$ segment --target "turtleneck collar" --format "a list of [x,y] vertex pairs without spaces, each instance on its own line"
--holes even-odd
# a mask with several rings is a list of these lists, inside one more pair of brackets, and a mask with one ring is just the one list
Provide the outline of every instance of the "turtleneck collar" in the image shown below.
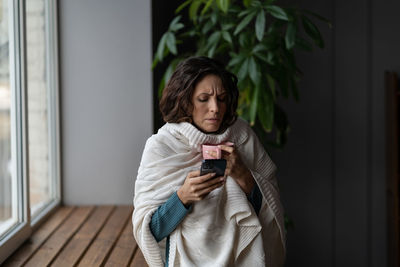
[[166,130],[174,135],[179,135],[184,136],[187,140],[190,146],[200,151],[202,144],[219,144],[223,142],[227,141],[231,134],[231,126],[222,133],[218,134],[208,134],[201,131],[190,123],[186,122],[182,122],[180,123],[166,123],[162,128]]

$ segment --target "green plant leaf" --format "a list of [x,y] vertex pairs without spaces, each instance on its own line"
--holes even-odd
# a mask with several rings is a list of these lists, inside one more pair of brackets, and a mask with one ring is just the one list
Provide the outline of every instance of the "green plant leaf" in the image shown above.
[[232,39],[229,33],[230,32],[224,31],[223,30],[222,35],[223,39],[227,41],[228,43],[232,44]]
[[239,80],[244,80],[244,79],[246,76],[248,72],[249,61],[248,57],[246,60],[244,60],[243,64],[241,66],[237,75]]
[[269,63],[269,61],[267,57],[267,56],[264,55],[264,54],[257,52],[255,52],[254,55],[263,61],[267,63]]
[[176,25],[181,24],[180,22],[179,24],[179,21],[181,17],[181,15],[178,16],[176,16],[171,22],[169,26],[169,31],[175,31],[176,28],[178,28],[180,27]]
[[286,13],[283,9],[279,7],[274,5],[271,5],[266,7],[266,10],[274,17],[281,20],[285,20],[288,21],[289,19]]
[[307,34],[312,38],[314,42],[318,47],[323,48],[324,46],[324,42],[318,29],[312,22],[311,20],[304,16],[302,16],[302,20],[304,29]]
[[253,96],[252,99],[250,109],[250,125],[253,126],[255,122],[256,117],[257,109],[259,98],[260,84],[256,84],[256,85],[254,88]]
[[261,9],[257,16],[255,24],[256,37],[260,42],[263,38],[265,29],[265,13],[263,9]]
[[208,50],[207,55],[209,58],[212,58],[214,55],[217,45],[216,44],[214,45]]
[[255,57],[250,57],[249,62],[249,68],[248,66],[249,75],[254,84],[259,84],[260,80],[260,73],[259,68],[254,58]]
[[[311,51],[315,44],[321,47],[323,40],[318,28],[313,23],[323,21],[331,25],[329,21],[314,13],[293,8],[283,8],[273,0],[245,0],[241,1],[223,0],[182,0],[180,5],[176,10],[177,14],[187,10],[190,20],[188,24],[182,22],[178,15],[171,22],[167,31],[160,39],[153,61],[152,67],[163,65],[161,61],[171,54],[180,52],[181,43],[190,49],[186,55],[206,56],[219,58],[228,61],[227,69],[237,75],[240,94],[238,102],[238,114],[252,123],[263,140],[263,144],[274,145],[281,148],[286,141],[289,130],[289,125],[284,111],[279,108],[275,102],[282,96],[287,99],[291,94],[296,101],[299,97],[297,76],[301,73],[296,64],[294,47]],[[175,65],[169,64],[164,74],[159,89],[161,94],[163,88],[175,69],[177,61]],[[299,36],[299,32],[304,30],[307,36],[303,38]],[[272,141],[270,137],[277,138]],[[175,56],[173,61],[179,57]],[[273,135],[269,134],[273,130]]]
[[208,39],[207,43],[207,47],[209,47],[216,46],[218,43],[221,37],[221,32],[219,31],[212,33],[211,35]]
[[166,44],[171,53],[175,55],[177,54],[176,41],[175,35],[171,32],[167,32],[166,35]]
[[188,0],[186,1],[179,6],[175,11],[176,15],[178,13],[191,3],[193,0]]
[[245,32],[243,32],[239,34],[239,43],[243,50],[244,50],[243,48],[247,47],[247,46],[246,42],[248,41],[247,37],[248,37]]
[[215,12],[213,13],[212,13],[210,18],[213,24],[215,25],[217,23],[218,17],[217,13]]
[[224,24],[222,25],[222,29],[223,31],[227,31],[231,29],[236,25],[232,23],[227,23],[229,24]]
[[245,58],[246,57],[242,54],[236,55],[236,54],[233,56],[231,56],[231,59],[228,64],[228,67],[236,66],[240,64]]
[[246,27],[255,16],[256,14],[257,13],[253,12],[249,14],[239,23],[234,32],[234,35],[237,35],[242,29]]
[[194,29],[187,29],[186,31],[180,34],[180,37],[184,38],[193,37],[200,34],[199,33],[199,32]]
[[267,49],[267,48],[264,44],[260,43],[253,47],[252,52],[252,53],[256,53],[262,51],[266,51]]
[[289,50],[293,48],[295,44],[296,36],[296,24],[293,22],[289,22],[288,25],[285,36],[285,40],[286,48]]
[[201,15],[203,15],[207,12],[211,5],[214,1],[215,0],[208,0],[208,1],[201,12]]
[[258,106],[258,111],[257,109],[259,120],[263,128],[266,132],[271,132],[273,127],[274,121],[274,101],[272,96],[269,90],[268,89],[264,90],[261,90],[259,98],[260,102]]
[[181,29],[184,28],[184,24],[180,23],[178,23],[174,25],[171,29],[171,31],[176,32]]
[[262,5],[260,1],[258,0],[254,0],[251,2],[251,6],[256,8],[257,9],[263,8],[262,7]]
[[207,34],[209,30],[213,27],[213,24],[211,20],[210,20],[205,24],[204,25],[202,29],[202,32],[204,35]]
[[159,60],[160,61],[162,61],[164,53],[165,46],[166,42],[167,34],[169,32],[166,32],[162,37],[159,42],[157,51],[156,56]]
[[269,51],[267,54],[267,62],[271,65],[275,65],[274,57],[275,57],[273,52]]
[[229,0],[217,0],[217,4],[220,9],[225,13],[226,13],[229,7]]
[[249,7],[251,5],[252,1],[253,0],[243,0],[243,3],[245,7]]
[[250,9],[246,9],[242,11],[236,16],[241,17],[242,17],[248,14],[253,10]]
[[193,22],[197,17],[198,10],[200,6],[202,3],[202,1],[200,0],[194,0],[191,4],[189,8],[189,17]]
[[154,70],[157,65],[159,62],[159,60],[157,56],[155,56],[152,63],[151,69]]

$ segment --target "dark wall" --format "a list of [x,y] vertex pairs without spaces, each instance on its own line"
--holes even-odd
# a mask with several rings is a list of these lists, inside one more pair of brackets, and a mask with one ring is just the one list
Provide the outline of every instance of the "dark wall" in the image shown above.
[[313,10],[331,20],[334,26],[330,31],[320,23],[326,43],[326,49],[308,54],[298,53],[298,60],[304,76],[300,84],[301,100],[299,104],[286,103],[292,128],[287,147],[281,152],[273,152],[272,156],[280,168],[279,175],[283,201],[287,212],[295,223],[295,229],[288,233],[288,266],[387,266],[386,230],[385,162],[384,70],[400,71],[400,37],[398,33],[399,17],[395,13],[400,7],[400,1],[322,1],[303,0],[299,1],[286,1],[287,5],[294,4],[300,7]]
[[[286,0],[279,2],[286,6],[295,6],[317,12],[332,21],[333,28],[329,29],[324,23],[318,23],[324,37],[326,45],[325,50],[316,50],[311,53],[297,53],[297,60],[304,74],[299,86],[300,102],[287,101],[285,105],[292,128],[287,146],[281,151],[270,151],[271,156],[278,166],[282,200],[287,213],[294,222],[295,228],[288,231],[288,243],[287,266],[387,266],[386,243],[385,151],[384,82],[384,70],[394,70],[400,73],[400,36],[398,32],[400,18],[397,14],[400,7],[400,2],[396,1],[359,0],[347,1]],[[153,1],[153,16],[159,7],[163,5],[163,1]],[[158,26],[153,24],[153,29]]]
[[[174,0],[172,1],[152,0],[152,39],[153,41],[152,46],[153,56],[157,50],[158,43],[162,36],[168,29],[169,24],[175,16],[175,10],[179,5],[179,1]],[[160,62],[157,67],[153,71],[153,85],[154,89],[153,94],[154,111],[153,114],[154,118],[153,125],[153,132],[157,133],[157,131],[163,124],[162,116],[159,110],[158,90],[159,84],[162,78],[163,72],[167,67],[167,63],[169,58],[167,58],[164,62]]]

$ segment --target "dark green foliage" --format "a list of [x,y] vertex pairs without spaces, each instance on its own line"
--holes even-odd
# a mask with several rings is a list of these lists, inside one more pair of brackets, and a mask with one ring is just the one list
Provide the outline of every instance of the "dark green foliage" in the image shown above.
[[[158,48],[154,56],[153,68],[170,54],[174,55],[174,59],[170,61],[159,87],[159,95],[179,61],[189,56],[200,55],[216,58],[226,63],[227,69],[237,75],[240,93],[238,113],[241,117],[249,121],[254,128],[265,146],[283,147],[286,142],[289,129],[289,123],[285,112],[278,104],[278,100],[282,97],[286,99],[292,97],[298,102],[299,96],[297,84],[302,74],[296,64],[294,49],[300,49],[306,51],[312,51],[313,45],[323,48],[324,42],[319,30],[310,17],[326,22],[330,25],[329,21],[315,13],[308,11],[278,6],[274,0],[259,1],[255,0],[186,0],[176,10],[177,15],[171,22],[168,29],[159,41]],[[194,44],[195,49],[191,53],[179,54],[179,45]],[[181,12],[188,12],[189,21],[185,26],[181,21]]]

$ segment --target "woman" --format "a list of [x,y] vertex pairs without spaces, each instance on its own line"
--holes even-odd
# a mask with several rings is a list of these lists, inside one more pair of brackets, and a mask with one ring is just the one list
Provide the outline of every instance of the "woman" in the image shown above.
[[[236,111],[238,99],[237,78],[219,63],[206,57],[191,57],[180,63],[165,88],[160,103],[160,108],[166,124],[146,142],[135,186],[133,225],[134,235],[149,266],[282,266],[284,261],[285,247],[285,237],[281,204],[275,174],[276,168],[248,124],[237,116]],[[215,178],[213,173],[200,176],[203,144],[213,144],[218,145],[227,164],[225,176]],[[232,142],[233,146],[224,145],[224,142]]]

